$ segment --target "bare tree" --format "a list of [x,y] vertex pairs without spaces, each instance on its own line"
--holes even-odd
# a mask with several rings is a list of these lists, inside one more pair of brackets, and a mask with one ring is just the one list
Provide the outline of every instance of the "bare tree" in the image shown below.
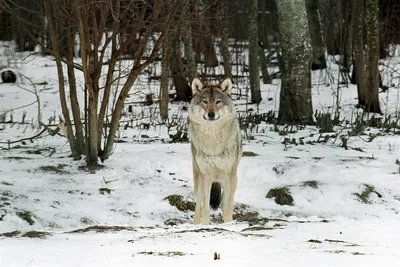
[[260,89],[260,83],[259,62],[258,55],[259,55],[258,32],[258,0],[249,0],[248,13],[248,17],[249,21],[248,25],[249,35],[248,42],[249,40],[249,72],[250,72],[249,76],[251,95],[251,102],[259,104],[262,99]]
[[291,123],[298,124],[311,123],[313,120],[313,114],[311,92],[311,66],[312,54],[310,34],[309,29],[306,10],[305,0],[277,0],[279,23],[279,28],[281,37],[282,57],[283,63],[279,110],[278,121],[281,123]]
[[[64,73],[62,65],[64,63],[83,72],[85,83],[85,109],[87,120],[85,139],[86,157],[88,165],[97,165],[97,159],[104,161],[111,155],[125,100],[136,79],[147,66],[153,61],[161,47],[162,43],[180,5],[180,1],[169,1],[155,0],[150,2],[117,0],[101,2],[93,0],[75,0],[71,1],[59,0],[54,1],[44,0],[44,7],[51,35],[54,54],[58,71],[61,101],[63,110],[63,115],[67,126],[70,145],[74,155],[79,153],[76,137],[80,134],[77,128],[74,134],[67,104],[64,82]],[[68,58],[62,58],[60,52],[60,39],[55,27],[57,18],[66,21],[71,29],[71,34],[78,33],[80,46],[79,51],[82,59],[81,63],[76,62],[68,52]],[[110,102],[111,89],[116,79],[121,78],[115,76],[116,63],[134,42],[135,50],[133,54],[131,70],[127,74],[118,92],[118,96],[115,104]],[[71,104],[73,113],[79,108],[77,96],[71,92]],[[70,84],[75,83],[73,71],[68,71],[68,79]],[[54,17],[55,10],[63,10],[62,18]],[[74,115],[75,127],[79,124],[79,116]],[[106,114],[110,114],[111,120],[106,119]],[[104,72],[105,82],[101,79]]]

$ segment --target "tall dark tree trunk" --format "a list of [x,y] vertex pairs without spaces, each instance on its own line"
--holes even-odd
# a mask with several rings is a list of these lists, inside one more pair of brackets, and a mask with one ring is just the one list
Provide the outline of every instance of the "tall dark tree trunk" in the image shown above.
[[268,64],[267,59],[265,55],[265,51],[267,47],[269,34],[268,27],[269,26],[267,18],[268,16],[272,16],[268,10],[267,7],[267,1],[262,1],[259,4],[260,9],[261,13],[261,20],[259,20],[258,34],[259,38],[259,62],[262,78],[263,84],[269,84],[273,81],[272,80],[269,74],[268,68]]
[[263,44],[260,43],[259,48],[259,63],[261,71],[263,84],[271,84],[272,82],[272,80],[269,74],[268,67],[268,63],[265,54],[265,52]]
[[160,96],[160,100],[159,104],[160,112],[160,116],[163,120],[168,118],[168,104],[169,100],[168,91],[169,78],[168,57],[168,38],[167,36],[164,40],[162,48],[162,71],[161,75]]
[[339,12],[339,21],[344,21],[341,25],[341,43],[340,47],[339,52],[341,56],[340,59],[340,63],[343,67],[344,73],[343,79],[344,77],[344,82],[348,83],[348,74],[350,71],[350,67],[352,63],[353,58],[352,57],[353,34],[352,29],[352,0],[340,0],[340,10],[343,12]]
[[259,55],[258,32],[258,0],[249,0],[248,13],[248,17],[249,23],[248,21],[249,41],[249,76],[251,95],[251,102],[254,103],[259,104],[262,100],[260,88],[260,83],[259,60],[258,55]]
[[218,4],[218,10],[219,18],[218,22],[220,26],[221,30],[220,31],[220,37],[219,46],[223,61],[224,73],[224,75],[228,77],[232,77],[231,56],[229,50],[229,35],[228,20],[229,16],[228,11],[228,4],[224,1],[219,1]]
[[320,19],[318,5],[318,0],[306,0],[307,13],[311,39],[313,55],[312,64],[312,70],[322,69],[326,68],[326,62],[324,50],[324,46],[322,38],[322,34],[320,24]]
[[195,55],[193,47],[192,28],[189,21],[189,23],[187,23],[186,27],[182,29],[184,46],[184,51],[186,60],[187,70],[187,75],[189,79],[189,81],[192,81],[197,75],[197,70],[196,66]]
[[173,77],[173,81],[176,92],[176,96],[175,101],[189,101],[191,93],[190,87],[185,75],[183,68],[183,64],[181,58],[182,57],[181,53],[180,40],[178,37],[179,35],[175,33],[170,35],[168,39],[169,39],[168,46],[169,68],[171,73]]
[[380,43],[379,42],[379,4],[378,0],[354,0],[353,12],[354,22],[354,42],[353,46],[354,52],[354,63],[356,78],[358,97],[358,104],[364,107],[365,112],[370,112],[381,113],[379,101],[379,71],[378,67]]
[[378,65],[379,63],[379,59],[380,43],[379,38],[380,34],[379,15],[379,0],[366,0],[366,28],[367,32],[366,37],[367,51],[366,56],[367,54],[367,65],[366,67],[368,75],[367,80],[367,84],[365,96],[366,96],[365,111],[370,112],[381,113],[381,110],[379,102],[379,84],[380,82]]
[[277,0],[280,34],[281,38],[280,42],[282,47],[282,78],[278,121],[283,124],[287,123],[294,124],[305,124],[313,122],[313,115],[311,91],[311,67],[312,55],[311,42],[306,9],[305,0]]
[[223,60],[224,74],[228,77],[232,77],[232,70],[230,58],[231,58],[229,51],[229,47],[228,30],[225,28],[224,27],[222,34],[221,39],[219,43],[220,48]]
[[358,96],[358,105],[364,106],[366,102],[366,98],[364,94],[366,86],[366,67],[364,53],[364,15],[365,9],[364,0],[354,0],[353,4],[353,40],[354,62],[354,67],[356,79]]
[[[184,26],[182,28],[182,34],[184,46],[184,52],[186,60],[187,72],[187,76],[190,82],[197,76],[197,67],[195,58],[195,54],[193,46],[193,37],[192,24],[192,20],[186,20],[185,18],[184,22]],[[191,0],[185,0],[186,2],[184,9],[184,17],[189,17],[193,15],[190,13],[190,9],[192,5]]]

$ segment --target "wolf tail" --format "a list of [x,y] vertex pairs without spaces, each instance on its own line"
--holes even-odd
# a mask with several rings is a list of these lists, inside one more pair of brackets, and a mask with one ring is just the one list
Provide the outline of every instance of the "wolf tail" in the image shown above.
[[210,204],[211,208],[215,210],[219,208],[221,200],[221,185],[217,182],[213,182],[212,185],[210,195]]

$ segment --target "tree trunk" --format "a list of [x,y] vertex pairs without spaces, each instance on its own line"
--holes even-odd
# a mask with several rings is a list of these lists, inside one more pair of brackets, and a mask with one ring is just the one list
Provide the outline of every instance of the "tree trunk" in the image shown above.
[[218,10],[216,14],[218,18],[217,22],[219,25],[220,29],[218,32],[220,40],[219,40],[218,44],[220,51],[220,53],[222,57],[224,70],[224,75],[227,77],[231,77],[232,79],[232,70],[230,58],[231,58],[229,50],[229,35],[228,20],[229,16],[228,5],[227,3],[223,1],[219,1],[218,3],[217,1],[217,10]]
[[259,59],[258,58],[259,51],[258,36],[258,0],[249,0],[248,12],[248,16],[249,22],[248,21],[249,41],[249,75],[251,95],[251,102],[254,103],[259,104],[262,99],[260,89]]
[[365,93],[366,89],[366,73],[364,49],[364,12],[365,8],[364,4],[364,0],[354,0],[353,5],[353,36],[354,66],[355,70],[357,87],[358,97],[358,104],[365,107],[366,99]]
[[182,29],[183,33],[184,51],[185,53],[186,63],[188,71],[188,75],[189,81],[192,81],[197,75],[197,70],[195,58],[195,54],[193,48],[192,28],[189,22],[184,29]]
[[99,145],[100,137],[98,133],[98,119],[97,115],[98,101],[98,93],[96,92],[93,94],[89,94],[89,105],[88,107],[89,111],[89,115],[88,117],[89,121],[88,126],[89,124],[89,132],[88,137],[89,135],[89,140],[87,140],[88,145],[88,149],[86,161],[88,166],[93,166],[97,165],[98,161],[99,151]]
[[340,59],[340,63],[343,67],[344,76],[343,74],[344,81],[342,82],[348,83],[348,75],[350,71],[350,67],[353,59],[352,54],[352,50],[353,40],[352,42],[353,35],[352,28],[353,30],[352,23],[352,16],[351,12],[352,8],[352,1],[343,0],[338,3],[340,3],[340,10],[343,11],[338,13],[342,14],[339,17],[340,21],[344,21],[341,25],[341,37],[342,43],[339,52],[341,56]]
[[224,27],[220,42],[219,43],[220,48],[222,57],[223,59],[224,75],[228,77],[232,77],[232,72],[230,59],[229,46],[228,30],[225,28]]
[[312,56],[311,41],[306,11],[305,0],[277,0],[279,23],[279,28],[281,39],[282,54],[283,64],[278,121],[282,124],[288,123],[291,124],[307,124],[313,122],[313,113],[311,91],[311,66]]
[[[184,46],[184,51],[188,73],[187,75],[189,79],[190,83],[197,75],[197,69],[195,57],[195,53],[193,47],[193,36],[192,29],[191,20],[188,21],[186,20],[183,28],[182,29],[183,40]],[[186,0],[187,2],[184,9],[185,13],[185,16],[191,17],[190,10],[191,1],[190,0]]]
[[368,76],[366,81],[367,85],[365,94],[366,98],[365,109],[366,112],[370,112],[381,113],[381,110],[379,102],[379,83],[380,83],[378,66],[379,62],[379,52],[380,48],[379,35],[379,0],[366,0],[366,37],[367,56],[366,60],[367,64],[366,67]]
[[167,36],[164,40],[162,48],[162,71],[161,75],[160,96],[160,100],[159,104],[160,112],[160,116],[163,120],[168,119],[168,104],[169,100],[168,91],[169,78],[168,57],[168,38]]
[[378,67],[380,43],[379,42],[379,4],[378,0],[354,0],[353,12],[354,24],[353,30],[354,32],[353,46],[354,50],[354,64],[358,96],[358,104],[364,107],[365,112],[370,112],[381,113],[379,101],[379,71]]
[[[214,38],[211,36],[209,35],[212,33],[208,33],[207,36],[203,36],[202,39],[203,45],[204,51],[203,49],[204,58],[204,62],[205,68],[213,68],[218,66],[218,60],[214,44]],[[210,30],[208,29],[210,28],[206,27],[207,30]]]
[[189,93],[191,92],[183,70],[183,66],[181,58],[180,41],[177,33],[169,35],[168,41],[169,39],[168,46],[168,53],[170,73],[171,73],[173,77],[173,81],[176,92],[176,98],[173,100],[180,101],[189,101],[190,97]]
[[78,150],[74,134],[73,133],[71,121],[68,108],[65,89],[63,68],[62,66],[59,43],[57,39],[57,33],[55,29],[55,23],[53,18],[53,14],[51,4],[49,0],[43,2],[46,17],[48,21],[49,30],[52,43],[54,57],[56,62],[58,78],[59,93],[62,112],[65,121],[65,125],[67,129],[67,136],[69,143],[71,151],[72,157],[76,160],[80,159],[81,155]]
[[85,142],[82,122],[81,119],[81,113],[80,115],[81,110],[78,99],[77,93],[75,72],[74,65],[73,67],[74,61],[74,56],[75,34],[73,28],[68,28],[67,39],[68,44],[67,48],[66,59],[68,63],[67,68],[69,87],[70,95],[71,109],[74,120],[77,148],[77,152],[81,154],[85,154]]
[[326,69],[326,63],[324,50],[324,46],[322,38],[322,34],[320,24],[318,5],[318,0],[306,0],[307,15],[310,31],[313,55],[312,64],[312,70],[322,69]]
[[265,52],[263,44],[260,43],[259,48],[259,60],[262,76],[263,85],[264,84],[271,84],[272,82],[272,80],[269,74],[268,67],[268,63],[265,54]]

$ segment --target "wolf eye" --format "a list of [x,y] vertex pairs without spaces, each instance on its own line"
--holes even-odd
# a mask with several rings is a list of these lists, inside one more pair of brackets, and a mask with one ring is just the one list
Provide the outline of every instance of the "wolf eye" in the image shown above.
[[204,104],[208,104],[208,101],[205,99],[203,99],[202,102]]
[[220,104],[222,102],[219,98],[217,101],[216,99],[216,104]]

